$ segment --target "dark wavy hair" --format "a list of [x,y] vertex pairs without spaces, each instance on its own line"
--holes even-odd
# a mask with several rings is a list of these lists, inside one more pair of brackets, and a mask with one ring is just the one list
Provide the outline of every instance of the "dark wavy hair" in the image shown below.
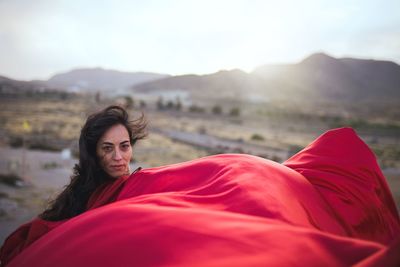
[[130,138],[130,142],[132,146],[139,140],[146,136],[146,122],[143,114],[137,119],[130,122],[128,114],[121,106],[109,106],[103,110],[89,116],[81,131],[79,142],[79,163],[74,166],[70,182],[58,196],[50,202],[47,209],[38,216],[42,219],[52,221],[62,220],[76,216],[84,212],[90,196],[95,190],[98,187],[112,178],[100,167],[100,163],[96,153],[96,147],[99,140],[108,129],[115,125],[120,124],[124,126],[127,130]]

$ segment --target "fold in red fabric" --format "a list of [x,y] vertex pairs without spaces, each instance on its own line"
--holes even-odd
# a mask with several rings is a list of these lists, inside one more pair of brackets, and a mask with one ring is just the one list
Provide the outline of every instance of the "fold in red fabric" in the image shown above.
[[345,128],[328,132],[316,140],[302,151],[286,161],[284,165],[300,173],[310,181],[326,202],[337,219],[347,230],[347,235],[386,244],[390,242],[396,234],[399,234],[399,217],[394,200],[384,177],[373,153],[365,143],[349,128]]
[[[343,128],[327,132],[303,150],[282,164],[249,155],[226,154],[207,157],[188,162],[143,170],[133,174],[119,187],[117,195],[110,190],[106,193],[97,193],[103,201],[92,200],[93,208],[78,216],[60,223],[28,246],[12,259],[7,266],[333,266],[400,266],[400,222],[393,199],[373,154],[352,129]],[[2,249],[2,261],[4,256],[3,251],[13,251],[7,240]],[[115,196],[108,199],[107,195]]]
[[[21,226],[11,234],[5,241],[0,251],[1,266],[5,266],[9,261],[25,249],[35,241],[53,229],[67,221],[68,220],[56,221],[47,221],[40,218],[36,218],[31,221]],[[125,176],[116,180],[105,183],[94,191],[88,201],[87,206],[87,210],[93,209],[115,201],[116,198],[129,176]]]

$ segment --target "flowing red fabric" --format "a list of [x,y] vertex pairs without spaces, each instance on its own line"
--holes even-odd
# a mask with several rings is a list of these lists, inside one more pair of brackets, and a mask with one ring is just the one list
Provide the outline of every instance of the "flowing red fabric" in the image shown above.
[[[16,253],[7,266],[246,266],[400,266],[400,221],[393,199],[373,154],[352,129],[343,128],[327,132],[303,150],[282,164],[249,155],[226,154],[207,157],[184,163],[142,170],[133,174],[118,186],[107,186],[97,192],[88,211],[74,218],[59,223],[47,231],[43,231],[27,246]],[[8,239],[2,249],[2,261],[13,249],[13,245],[7,244]]]

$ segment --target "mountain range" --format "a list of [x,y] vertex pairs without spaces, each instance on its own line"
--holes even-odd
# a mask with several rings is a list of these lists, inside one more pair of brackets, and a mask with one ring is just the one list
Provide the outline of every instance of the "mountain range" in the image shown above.
[[311,55],[298,63],[292,64],[268,65],[261,66],[249,73],[237,69],[220,71],[215,73],[204,75],[191,74],[174,76],[163,74],[144,72],[123,72],[99,68],[89,69],[78,69],[56,75],[45,81],[24,82],[0,77],[0,92],[19,90],[36,90],[53,89],[77,92],[91,92],[100,91],[112,94],[130,94],[142,96],[165,96],[172,97],[183,96],[192,102],[207,103],[225,101],[243,101],[253,103],[267,103],[273,101],[307,101],[359,103],[389,103],[400,106],[400,66],[394,62],[386,61],[349,58],[337,58],[321,53]]
[[215,99],[245,99],[251,101],[295,99],[306,100],[339,101],[391,101],[396,100],[400,102],[400,66],[392,62],[387,61],[367,60],[348,58],[335,58],[319,52],[310,56],[296,64],[266,65],[258,67],[249,74],[239,70],[223,71],[207,75],[189,75],[175,76],[139,84],[132,87],[132,92],[151,93],[158,93],[168,91],[182,91],[189,92],[194,99],[206,99],[211,97]]

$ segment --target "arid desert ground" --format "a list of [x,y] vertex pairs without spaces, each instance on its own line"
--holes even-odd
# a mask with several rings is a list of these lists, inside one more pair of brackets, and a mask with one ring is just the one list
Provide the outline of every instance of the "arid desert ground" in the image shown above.
[[[282,162],[303,148],[314,139],[327,130],[337,127],[348,126],[354,127],[357,132],[375,153],[394,196],[398,209],[400,206],[400,128],[391,126],[387,122],[359,120],[350,120],[345,117],[335,117],[297,109],[298,113],[277,108],[273,109],[255,105],[244,105],[237,108],[239,112],[230,112],[223,105],[220,111],[213,110],[209,107],[195,110],[184,107],[177,109],[160,109],[153,105],[129,107],[130,114],[134,117],[144,114],[148,122],[148,135],[146,139],[139,142],[134,149],[134,157],[133,166],[151,167],[180,162],[218,153],[249,153],[279,162]],[[99,101],[92,96],[52,99],[36,97],[8,98],[1,99],[0,122],[0,172],[1,176],[0,189],[0,243],[18,226],[36,216],[46,206],[47,200],[57,194],[68,181],[73,166],[77,161],[77,141],[81,127],[87,115],[94,111],[113,103],[120,103],[118,99],[112,98]]]

